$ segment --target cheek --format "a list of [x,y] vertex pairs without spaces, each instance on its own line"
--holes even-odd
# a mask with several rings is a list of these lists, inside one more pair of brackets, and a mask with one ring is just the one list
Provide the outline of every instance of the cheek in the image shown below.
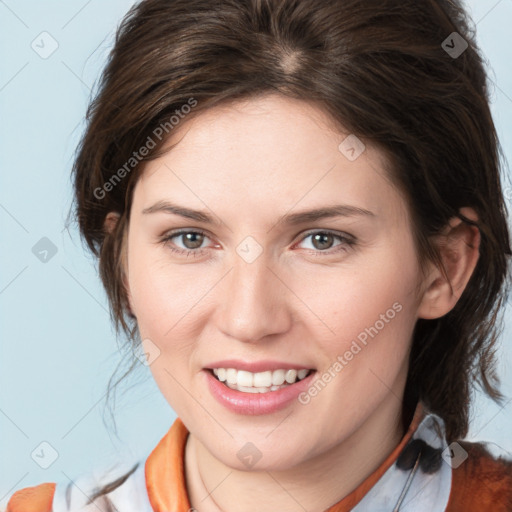
[[182,326],[182,322],[186,323],[191,307],[200,297],[199,293],[206,284],[201,284],[196,275],[190,270],[185,270],[187,266],[170,265],[166,262],[161,250],[150,247],[145,248],[142,241],[137,248],[137,241],[133,242],[134,249],[129,253],[129,284],[134,311],[138,322],[141,338],[145,336],[157,340],[164,340],[168,337],[172,337]]
[[377,403],[378,399],[393,389],[397,396],[401,393],[401,386],[406,375],[408,357],[414,326],[416,322],[416,300],[414,292],[417,276],[417,268],[414,259],[403,258],[398,265],[390,253],[391,262],[381,261],[381,265],[372,266],[373,272],[369,269],[346,284],[353,287],[353,293],[347,293],[351,300],[343,298],[345,309],[338,314],[336,327],[340,333],[336,344],[329,345],[330,363],[338,362],[337,369],[340,376],[337,380],[338,387],[354,391],[343,398],[344,405],[353,411],[361,407],[360,398],[364,397],[370,403]]
[[183,387],[184,383],[189,381],[191,369],[191,356],[193,352],[196,326],[194,320],[195,311],[194,305],[206,291],[206,282],[197,288],[194,284],[192,273],[183,271],[187,267],[169,265],[161,257],[155,258],[155,251],[145,250],[141,247],[132,252],[129,269],[129,281],[132,301],[143,346],[149,345],[147,352],[155,352],[159,355],[150,362],[149,368],[160,391],[172,408],[186,418],[193,404]]
[[410,247],[402,247],[400,254],[391,246],[358,260],[356,264],[318,272],[314,274],[303,273],[294,289],[311,311],[317,312],[321,323],[316,321],[318,338],[323,339],[326,347],[330,352],[343,349],[346,344],[359,337],[362,341],[370,335],[368,331],[375,333],[375,328],[381,333],[387,332],[394,337],[405,330],[409,331],[415,320],[415,309],[417,305],[414,291],[418,276],[418,269],[414,254]]

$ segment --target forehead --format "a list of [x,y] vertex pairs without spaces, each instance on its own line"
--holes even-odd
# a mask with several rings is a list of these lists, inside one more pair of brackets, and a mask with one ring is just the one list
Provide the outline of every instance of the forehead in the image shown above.
[[268,95],[213,108],[183,121],[174,128],[167,142],[172,148],[160,158],[148,162],[135,189],[134,201],[144,208],[157,201],[168,199],[196,208],[215,207],[219,216],[224,211],[253,212],[285,212],[296,206],[303,208],[345,203],[370,210],[377,214],[392,211],[398,214],[405,206],[400,193],[391,183],[387,176],[385,156],[376,148],[366,144],[363,152],[354,160],[348,159],[343,143],[351,134],[338,128],[333,121],[324,111],[314,104],[277,95]]

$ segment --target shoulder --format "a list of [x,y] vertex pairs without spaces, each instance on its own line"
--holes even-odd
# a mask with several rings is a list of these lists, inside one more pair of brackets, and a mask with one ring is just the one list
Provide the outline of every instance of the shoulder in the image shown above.
[[129,468],[125,465],[114,470],[102,471],[82,475],[68,483],[45,483],[32,487],[28,487],[18,490],[10,497],[5,512],[64,512],[108,510],[121,510],[143,512],[150,510],[147,506],[144,472],[144,465],[143,461],[138,461]]
[[36,486],[23,488],[15,492],[11,497],[7,505],[6,512],[51,512],[56,483],[43,483]]
[[512,512],[512,456],[506,452],[498,456],[492,454],[487,443],[473,442],[459,440],[457,449],[460,453],[460,457],[465,459],[457,467],[453,466],[452,473],[452,485],[449,503],[446,512],[467,512],[489,510],[496,512]]

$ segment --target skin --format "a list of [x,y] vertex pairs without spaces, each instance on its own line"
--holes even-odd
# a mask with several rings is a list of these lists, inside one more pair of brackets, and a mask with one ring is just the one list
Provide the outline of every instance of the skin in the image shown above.
[[[355,161],[349,161],[337,148],[349,133],[341,133],[317,105],[270,94],[209,110],[181,123],[172,133],[168,143],[178,143],[170,152],[147,164],[135,188],[129,222],[126,281],[131,310],[136,317],[145,349],[161,351],[149,367],[165,398],[190,431],[185,451],[185,470],[191,505],[201,512],[228,511],[323,511],[351,492],[382,463],[404,435],[400,420],[412,333],[417,318],[440,318],[456,304],[478,260],[479,231],[455,220],[446,228],[442,254],[452,286],[433,265],[422,275],[413,239],[411,223],[405,199],[386,177],[384,156],[370,144]],[[324,373],[354,340],[398,302],[403,308],[306,406],[296,401],[272,414],[252,416],[233,413],[217,402],[207,387],[203,368],[213,361],[231,358],[247,361],[276,360],[300,364]],[[329,218],[292,226],[278,222],[284,214],[335,204],[344,204],[366,209],[375,214]],[[222,222],[219,227],[165,213],[142,214],[142,210],[163,199],[192,209],[204,210]],[[264,251],[250,264],[238,255],[236,247],[250,235]],[[259,449],[263,457],[249,470],[236,455],[249,440]],[[164,244],[161,237],[179,228],[206,231],[206,237],[198,236],[196,246],[181,235]],[[356,238],[353,246],[334,236],[317,243],[306,232],[313,229],[320,233],[330,230]],[[194,250],[199,245],[204,251],[197,257],[173,254],[171,247]],[[107,225],[115,224],[115,211],[106,218]],[[475,220],[474,212],[466,207],[461,212]]]

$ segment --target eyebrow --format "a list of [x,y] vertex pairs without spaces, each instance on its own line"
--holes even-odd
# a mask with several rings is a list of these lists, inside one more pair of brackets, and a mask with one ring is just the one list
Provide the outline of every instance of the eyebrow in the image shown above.
[[[349,205],[333,205],[284,215],[279,222],[289,225],[296,225],[304,223],[316,221],[321,219],[341,216],[345,217],[360,216],[375,217],[374,213],[365,209]],[[219,226],[223,223],[205,211],[195,210],[174,204],[168,201],[160,200],[150,207],[142,209],[142,214],[150,214],[160,212],[176,215],[203,223]]]

